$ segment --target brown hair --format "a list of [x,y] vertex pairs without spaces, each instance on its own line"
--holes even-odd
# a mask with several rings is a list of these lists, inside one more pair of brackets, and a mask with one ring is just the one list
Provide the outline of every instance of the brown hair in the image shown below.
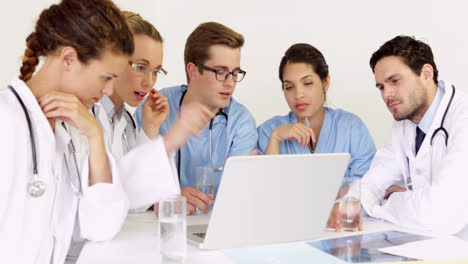
[[370,62],[370,67],[375,74],[375,67],[378,61],[389,56],[398,56],[416,75],[420,75],[422,68],[425,64],[430,64],[433,69],[433,79],[436,84],[438,83],[438,72],[430,46],[423,42],[415,39],[414,37],[401,35],[393,38],[385,43],[376,51],[372,55]]
[[134,48],[133,37],[119,9],[109,0],[62,0],[59,4],[55,4],[42,11],[36,24],[35,29],[26,39],[26,43],[27,47],[24,54],[19,78],[27,82],[32,76],[39,61],[39,56],[46,56],[60,47],[66,46],[70,46],[74,48],[78,54],[78,58],[82,63],[86,63],[91,59],[95,59],[100,57],[104,49],[110,47],[114,52],[118,52],[129,56],[133,54]]
[[122,15],[123,14],[128,25],[131,31],[134,35],[139,35],[139,34],[147,36],[153,39],[154,40],[162,43],[164,41],[163,40],[158,30],[150,23],[142,18],[139,14],[128,11],[122,11]]
[[[201,24],[191,33],[186,42],[184,54],[185,67],[186,69],[189,62],[196,63],[204,63],[210,56],[208,52],[209,48],[214,45],[224,45],[234,49],[241,48],[244,43],[244,37],[235,31],[219,23],[213,22],[207,22]],[[190,80],[187,71],[186,73],[188,83]],[[199,69],[200,73],[203,70]]]
[[318,49],[313,46],[309,44],[303,43],[298,43],[291,46],[285,53],[280,63],[279,70],[279,78],[283,83],[283,76],[285,67],[288,62],[293,63],[304,63],[310,65],[315,72],[320,78],[322,82],[328,77],[329,73],[329,68],[323,55]]

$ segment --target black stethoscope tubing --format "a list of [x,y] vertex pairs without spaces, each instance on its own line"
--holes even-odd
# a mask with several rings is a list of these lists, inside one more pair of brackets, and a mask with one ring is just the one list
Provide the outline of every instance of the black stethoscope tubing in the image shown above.
[[38,175],[37,162],[36,148],[34,135],[32,131],[32,125],[29,114],[27,112],[26,105],[25,107],[24,103],[14,88],[10,85],[7,87],[11,90],[18,100],[24,112],[27,121],[30,137],[32,154],[33,164],[33,175]]
[[[448,142],[449,133],[447,131],[444,127],[444,125],[445,119],[454,97],[455,93],[455,87],[456,86],[452,85],[452,91],[453,91],[448,104],[445,110],[440,126],[436,129],[434,131],[431,137],[430,144],[432,148],[432,146],[433,140],[437,134],[437,133],[442,132],[445,136],[445,146],[447,146]],[[408,177],[406,180],[406,184],[409,190],[413,190],[412,185],[411,177],[408,173]],[[409,158],[407,157],[408,167],[409,165]]]
[[[136,131],[136,124],[132,116],[128,110],[124,108],[124,110],[130,120],[132,124],[133,130]],[[123,137],[127,147],[127,151],[131,151],[130,146],[128,142],[127,136],[126,135],[127,129],[125,128],[124,130]],[[94,104],[92,108],[92,113],[96,119],[95,109]],[[123,105],[122,107],[124,107]]]
[[[136,130],[136,124],[132,116],[128,110],[126,109],[124,109],[126,113],[131,121],[133,129]],[[93,114],[96,118],[95,109],[94,105],[93,104],[92,111]]]
[[[45,183],[40,179],[38,175],[37,160],[37,154],[35,140],[32,128],[32,123],[26,107],[23,101],[19,95],[13,87],[10,84],[8,87],[13,93],[17,99],[21,106],[25,115],[27,121],[29,132],[30,139],[31,143],[31,148],[33,164],[33,175],[32,179],[28,183],[28,190],[29,194],[33,197],[38,197],[42,196],[45,191]],[[75,152],[75,148],[72,140],[70,140],[69,147],[68,151],[72,151],[75,164],[75,167],[77,171],[79,186],[77,190],[81,193],[81,177],[77,165],[77,161]],[[70,170],[68,165],[68,161],[65,155],[64,156],[66,163],[67,169],[70,174]],[[66,131],[66,128],[63,122],[62,124]]]
[[[177,170],[179,179],[179,183],[180,183],[180,179],[181,157],[181,148],[182,148],[181,146],[178,150],[178,159]],[[179,103],[179,113],[183,102],[183,100],[187,91],[186,89],[184,92],[183,90]],[[215,115],[221,115],[225,117],[227,124],[228,115],[221,110],[223,109],[219,109],[218,113]],[[213,124],[214,118],[210,120],[209,127],[210,133],[211,134],[212,126]],[[210,134],[210,160],[211,162],[211,136]]]
[[455,94],[455,88],[452,84],[452,94],[448,104],[443,116],[440,126],[434,131],[431,137],[430,145],[432,146],[432,143],[434,138],[437,133],[441,131],[442,132],[445,134],[445,144],[447,147],[448,141],[448,139],[449,135],[447,131],[443,126],[444,124],[447,113],[450,108],[452,102]]

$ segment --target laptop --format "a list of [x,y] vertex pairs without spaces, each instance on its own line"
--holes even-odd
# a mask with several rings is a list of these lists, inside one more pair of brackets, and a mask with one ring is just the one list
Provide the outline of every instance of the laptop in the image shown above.
[[310,240],[318,238],[323,235],[329,215],[345,173],[350,156],[348,153],[332,153],[328,154],[273,155],[251,156],[237,156],[231,157],[227,160],[208,225],[201,225],[187,226],[187,238],[189,242],[197,247],[205,249],[219,249],[285,242]]

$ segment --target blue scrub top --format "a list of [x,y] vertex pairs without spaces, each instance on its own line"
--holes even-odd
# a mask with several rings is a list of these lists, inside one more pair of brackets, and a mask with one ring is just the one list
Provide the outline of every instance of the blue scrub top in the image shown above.
[[[257,145],[258,137],[255,120],[246,108],[231,97],[229,105],[221,110],[228,115],[228,120],[222,115],[217,115],[213,121],[212,132],[212,157],[213,165],[216,169],[223,165],[224,158],[227,153],[227,157],[239,155],[249,155],[251,151],[255,149]],[[181,149],[180,188],[189,187],[196,188],[196,180],[195,167],[210,167],[209,154],[209,122],[202,130],[198,136],[191,137]],[[169,116],[162,125],[160,129],[160,134],[163,135],[169,131],[179,112],[180,100],[183,92],[187,90],[187,85],[181,85],[160,90],[159,92],[168,97],[170,112]],[[222,175],[222,171],[215,171],[215,195],[216,195]],[[141,128],[142,121],[141,116],[141,103],[134,114],[139,128]],[[175,159],[176,167],[178,164],[179,152],[176,152]]]
[[[316,146],[315,153],[350,153],[351,157],[345,176],[346,177],[352,176],[361,178],[367,171],[376,151],[376,148],[367,128],[358,116],[340,109],[335,110],[330,108],[324,107],[324,120]],[[257,128],[259,136],[258,147],[260,153],[264,154],[268,144],[271,134],[276,127],[284,125],[297,123],[296,115],[291,111],[287,116],[276,116],[268,120]],[[310,154],[308,146],[302,148],[296,140],[286,140],[280,143],[280,154]]]

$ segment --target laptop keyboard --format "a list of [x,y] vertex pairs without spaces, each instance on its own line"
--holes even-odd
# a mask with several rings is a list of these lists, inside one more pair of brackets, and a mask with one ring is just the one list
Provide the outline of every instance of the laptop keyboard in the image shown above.
[[193,235],[197,236],[204,239],[206,235],[206,233],[194,233]]

